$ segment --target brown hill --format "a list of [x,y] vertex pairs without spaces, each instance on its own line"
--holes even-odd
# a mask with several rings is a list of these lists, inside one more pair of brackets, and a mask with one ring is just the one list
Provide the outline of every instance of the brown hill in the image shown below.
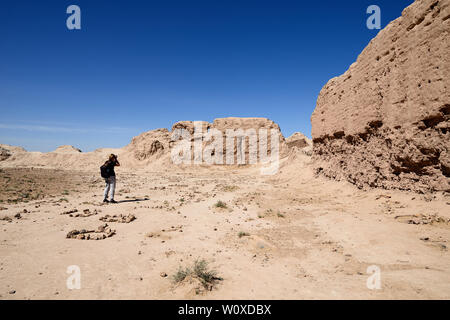
[[79,149],[69,145],[63,145],[54,150],[53,152],[58,153],[80,153],[83,152]]

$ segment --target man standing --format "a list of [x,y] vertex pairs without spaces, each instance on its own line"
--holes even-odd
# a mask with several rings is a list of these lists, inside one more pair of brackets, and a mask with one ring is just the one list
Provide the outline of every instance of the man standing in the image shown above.
[[[104,167],[107,174],[107,177],[105,177],[106,186],[104,192],[104,198],[103,202],[106,203],[117,203],[114,199],[115,188],[116,184],[116,180],[114,168],[116,166],[120,166],[120,164],[118,160],[117,161],[117,156],[113,154],[111,154],[108,159],[103,166]],[[110,200],[108,202],[108,192]]]

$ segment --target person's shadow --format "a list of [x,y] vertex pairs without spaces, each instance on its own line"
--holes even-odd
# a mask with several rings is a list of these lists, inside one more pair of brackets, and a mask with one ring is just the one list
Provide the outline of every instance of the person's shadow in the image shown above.
[[121,200],[117,201],[117,203],[121,203],[134,202],[138,202],[151,200],[148,198],[144,198],[142,199],[133,199]]

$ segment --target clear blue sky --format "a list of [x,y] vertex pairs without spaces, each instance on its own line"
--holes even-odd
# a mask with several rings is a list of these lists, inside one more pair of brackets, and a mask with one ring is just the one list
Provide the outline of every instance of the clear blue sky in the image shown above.
[[[366,8],[373,3],[380,7],[382,28],[390,21],[400,16],[402,11],[412,0],[337,0],[308,1],[260,0],[156,1],[56,0],[50,1],[0,1],[0,143],[24,146],[28,150],[50,151],[63,144],[70,144],[87,151],[102,147],[121,147],[129,143],[130,139],[144,131],[164,127],[169,128],[178,120],[212,120],[218,117],[266,117],[278,122],[285,137],[298,130],[310,136],[310,117],[321,89],[328,80],[343,73],[378,31],[366,29]],[[81,30],[68,30],[66,26],[66,9],[71,3],[81,7]]]

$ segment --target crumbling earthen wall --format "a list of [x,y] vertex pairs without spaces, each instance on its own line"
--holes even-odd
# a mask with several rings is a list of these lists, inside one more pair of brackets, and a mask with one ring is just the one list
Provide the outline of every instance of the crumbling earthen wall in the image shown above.
[[[211,123],[204,121],[179,121],[172,126],[172,132],[165,129],[159,129],[146,132],[134,138],[126,148],[127,152],[132,152],[137,160],[145,160],[157,154],[164,154],[169,152],[179,140],[187,137],[179,137],[179,139],[175,139],[173,133],[178,129],[185,130],[191,144],[191,160],[195,160],[194,143],[198,143],[201,147],[202,155],[206,148],[215,141],[214,135],[208,136],[209,130],[216,130],[221,133],[222,143],[222,164],[227,164],[227,139],[233,140],[233,150],[231,151],[233,158],[232,164],[247,164],[260,162],[260,141],[262,137],[259,133],[264,133],[267,144],[266,155],[271,156],[272,142],[271,130],[273,130],[278,141],[278,147],[279,156],[283,157],[287,155],[287,145],[278,125],[271,120],[264,118],[244,118],[230,117],[216,119]],[[243,163],[238,163],[238,138],[235,137],[242,137],[242,142],[244,145]],[[249,133],[256,132],[255,141],[257,143],[252,144],[255,148],[250,148],[250,142]],[[227,130],[231,130],[232,135],[227,137]],[[251,155],[257,161],[255,162],[250,161]],[[197,131],[194,130],[197,124]],[[266,131],[259,131],[264,128]],[[213,155],[215,150],[211,150]]]
[[404,10],[401,17],[392,22],[373,39],[347,71],[339,77],[331,79],[320,92],[315,110],[311,118],[314,158],[318,172],[337,179],[346,179],[361,187],[377,187],[407,189],[418,191],[431,190],[441,190],[450,191],[450,48],[450,0],[418,0]]

